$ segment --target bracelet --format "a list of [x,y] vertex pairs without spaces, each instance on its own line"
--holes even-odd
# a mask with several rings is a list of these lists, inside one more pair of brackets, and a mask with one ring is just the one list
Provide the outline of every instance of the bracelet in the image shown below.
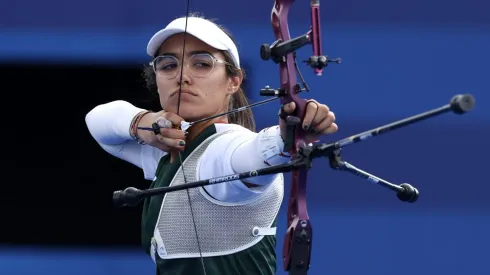
[[137,133],[137,126],[144,115],[145,115],[151,112],[152,111],[143,111],[139,113],[133,118],[133,119],[130,125],[130,136],[138,142],[136,143],[143,145],[145,144],[139,137]]

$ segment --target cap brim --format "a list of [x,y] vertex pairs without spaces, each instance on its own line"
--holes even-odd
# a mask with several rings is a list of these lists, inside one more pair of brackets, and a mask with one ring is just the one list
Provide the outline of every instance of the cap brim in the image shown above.
[[[163,42],[167,40],[170,37],[176,34],[183,33],[186,31],[180,28],[172,28],[170,29],[163,29],[156,33],[150,40],[147,47],[147,54],[151,56],[155,56]],[[190,28],[185,32],[191,35],[202,41],[210,46],[219,50],[227,50],[226,46],[220,43],[216,43],[216,39],[211,39],[209,34],[205,32],[194,30]]]
[[176,19],[170,23],[163,29],[154,34],[148,43],[147,48],[147,54],[153,57],[157,54],[160,47],[167,39],[173,35],[181,33],[186,33],[195,37],[206,44],[218,50],[224,50],[230,53],[236,66],[239,68],[240,66],[239,56],[237,48],[233,41],[222,29],[212,22],[203,18],[193,17],[183,17]]

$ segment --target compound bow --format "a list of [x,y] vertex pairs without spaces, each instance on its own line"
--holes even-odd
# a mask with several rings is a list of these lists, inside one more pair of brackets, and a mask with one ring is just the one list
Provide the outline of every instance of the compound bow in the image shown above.
[[[291,39],[288,27],[288,13],[294,0],[275,0],[271,16],[272,26],[276,41],[270,45],[264,43],[259,50],[262,60],[271,60],[278,64],[280,76],[280,88],[272,89],[267,86],[259,92],[263,96],[275,96],[275,98],[262,101],[242,108],[190,123],[183,123],[181,129],[186,129],[196,123],[250,108],[278,99],[284,104],[295,101],[296,107],[295,112],[286,118],[287,125],[287,132],[284,151],[288,151],[291,155],[290,161],[286,163],[248,172],[240,173],[173,186],[142,190],[130,187],[122,191],[114,191],[113,200],[117,206],[129,206],[138,204],[143,198],[159,195],[160,196],[166,193],[263,175],[292,172],[292,179],[287,214],[287,232],[285,236],[283,248],[283,268],[291,275],[306,275],[310,266],[312,239],[312,226],[308,215],[306,197],[307,174],[312,165],[312,159],[320,157],[327,157],[330,162],[330,167],[335,170],[347,171],[396,192],[399,200],[414,203],[419,195],[418,190],[409,184],[405,183],[398,185],[389,182],[364,171],[343,160],[340,155],[341,148],[396,129],[451,111],[457,114],[463,114],[472,109],[475,103],[473,96],[468,94],[454,96],[448,104],[383,126],[330,143],[305,144],[305,131],[301,126],[301,122],[304,115],[307,101],[299,97],[298,93],[309,90],[300,72],[296,60],[296,51],[305,45],[312,44],[313,54],[304,62],[313,69],[316,75],[321,75],[324,68],[331,62],[340,63],[340,59],[329,60],[327,56],[322,55],[319,0],[310,0],[311,16],[311,28],[306,34]],[[159,133],[160,126],[154,122],[151,128],[139,128]],[[303,88],[297,81],[297,75],[302,79]]]

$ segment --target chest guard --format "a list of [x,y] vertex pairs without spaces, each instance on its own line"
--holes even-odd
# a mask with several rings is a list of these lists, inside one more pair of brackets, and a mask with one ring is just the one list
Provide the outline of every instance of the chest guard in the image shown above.
[[[254,196],[251,200],[234,203],[230,203],[218,201],[212,198],[201,188],[188,189],[190,195],[191,205],[186,190],[167,193],[164,197],[152,239],[151,255],[154,260],[156,254],[162,259],[200,257],[194,225],[196,228],[203,257],[226,255],[244,250],[254,245],[263,239],[265,235],[275,235],[276,228],[271,226],[276,218],[284,196],[283,175],[279,173],[273,181],[262,192],[259,196]],[[218,137],[231,131],[227,131],[222,133],[214,134],[198,146],[183,163],[186,182],[197,181],[196,173],[201,156],[205,153],[209,144]],[[181,165],[169,186],[185,184]],[[195,226],[192,219],[191,207],[194,214]]]

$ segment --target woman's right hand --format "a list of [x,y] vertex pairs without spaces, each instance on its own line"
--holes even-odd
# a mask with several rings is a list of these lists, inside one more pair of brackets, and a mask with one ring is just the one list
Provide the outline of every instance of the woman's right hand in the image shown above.
[[[160,134],[158,135],[151,131],[137,129],[137,133],[140,139],[144,142],[149,145],[160,149],[166,152],[169,152],[177,150],[184,150],[185,146],[185,134],[182,130],[174,128],[160,128]],[[147,127],[151,128],[152,124],[156,122],[158,118],[162,117],[166,119],[171,122],[173,126],[180,126],[182,121],[184,121],[184,119],[177,115],[173,113],[162,111],[155,113],[149,113],[143,116],[138,123],[137,127]]]

